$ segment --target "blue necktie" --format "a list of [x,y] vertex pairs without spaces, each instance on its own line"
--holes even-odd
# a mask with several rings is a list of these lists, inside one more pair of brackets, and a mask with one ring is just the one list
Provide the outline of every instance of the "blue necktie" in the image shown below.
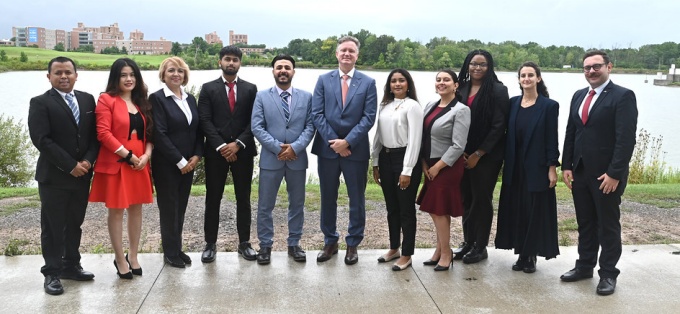
[[290,93],[286,92],[288,91],[283,91],[280,96],[281,96],[282,100],[281,105],[283,109],[286,120],[287,123],[289,120],[290,115],[289,108],[289,101]]
[[65,98],[69,107],[71,110],[77,124],[79,124],[79,109],[78,107],[73,100],[73,95],[69,93],[65,95]]

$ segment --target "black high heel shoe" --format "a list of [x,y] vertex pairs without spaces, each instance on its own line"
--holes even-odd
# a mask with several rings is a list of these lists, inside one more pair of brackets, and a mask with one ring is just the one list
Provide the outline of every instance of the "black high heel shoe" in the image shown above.
[[133,274],[130,270],[128,273],[122,274],[119,271],[116,260],[114,259],[113,263],[117,271],[117,275],[118,275],[120,279],[133,279]]
[[139,276],[142,276],[143,272],[141,267],[136,269],[132,268],[131,263],[130,263],[128,258],[128,254],[127,253],[125,257],[130,269],[132,274]]
[[424,260],[423,265],[428,266],[433,266],[438,264],[439,260],[440,259],[435,260],[429,259],[425,261]]
[[451,260],[449,264],[446,265],[448,266],[442,266],[438,264],[435,266],[434,271],[445,271],[449,270],[449,266],[452,266],[453,264],[453,260],[454,254],[452,249],[451,252]]

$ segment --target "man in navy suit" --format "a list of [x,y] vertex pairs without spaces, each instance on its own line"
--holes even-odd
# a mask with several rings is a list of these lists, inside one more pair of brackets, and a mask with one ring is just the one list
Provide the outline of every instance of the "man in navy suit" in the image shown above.
[[81,257],[79,250],[82,232],[81,228],[86,212],[93,167],[99,150],[99,143],[96,136],[95,117],[95,101],[93,95],[72,89],[78,77],[74,61],[65,57],[56,57],[49,62],[47,77],[53,87],[45,93],[31,99],[28,118],[28,126],[31,140],[40,153],[36,168],[36,174],[41,202],[41,247],[45,265],[40,269],[44,276],[44,291],[52,295],[62,294],[64,290],[60,279],[69,279],[81,281],[92,280],[95,276],[90,272],[84,271],[80,264]]
[[303,229],[306,174],[308,163],[306,148],[311,141],[314,131],[311,113],[311,93],[291,87],[292,81],[295,71],[295,60],[287,55],[278,55],[271,61],[272,71],[276,85],[270,89],[258,92],[253,109],[251,126],[253,134],[261,144],[258,202],[257,230],[261,248],[257,257],[258,264],[264,265],[270,262],[274,231],[272,215],[281,181],[285,177],[288,194],[288,225],[289,235],[287,240],[288,254],[297,262],[306,262],[306,254],[299,245]]
[[204,227],[206,246],[201,258],[202,262],[207,263],[214,262],[216,255],[216,244],[219,222],[220,205],[228,172],[231,171],[236,201],[236,222],[239,241],[238,252],[244,259],[254,261],[257,254],[250,244],[251,213],[250,200],[254,157],[257,153],[251,129],[251,117],[253,104],[257,91],[257,87],[237,76],[241,63],[242,51],[234,45],[222,48],[219,53],[219,65],[223,74],[214,81],[203,84],[198,101],[198,110],[201,130],[206,138],[204,156],[206,179],[206,193]]
[[358,57],[360,44],[358,40],[350,35],[339,38],[336,53],[340,68],[319,76],[312,99],[312,112],[314,125],[317,131],[311,151],[318,156],[318,167],[321,195],[321,229],[324,235],[324,247],[317,257],[318,262],[328,261],[338,250],[338,241],[339,235],[336,230],[339,178],[342,173],[347,188],[349,199],[349,218],[348,233],[345,239],[347,246],[347,252],[344,260],[347,265],[355,264],[358,260],[357,247],[363,239],[365,223],[365,191],[367,179],[367,171],[370,151],[368,133],[374,123],[377,107],[377,95],[375,80],[357,71],[354,67]]
[[593,277],[593,269],[598,261],[598,251],[601,247],[599,276],[600,280],[596,290],[598,295],[609,295],[615,292],[616,280],[620,272],[616,267],[622,251],[621,237],[620,210],[621,197],[625,189],[629,172],[629,164],[636,141],[637,106],[634,92],[611,82],[609,74],[613,68],[607,53],[596,50],[586,53],[583,58],[583,68],[590,87],[577,91],[573,96],[566,129],[562,169],[564,182],[572,191],[579,232],[578,249],[579,257],[574,268],[561,276],[562,281],[570,282]]

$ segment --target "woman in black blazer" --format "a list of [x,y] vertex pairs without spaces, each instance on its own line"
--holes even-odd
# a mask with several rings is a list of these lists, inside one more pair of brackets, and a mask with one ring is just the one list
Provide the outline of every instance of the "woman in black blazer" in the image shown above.
[[196,100],[193,95],[186,93],[181,86],[186,86],[189,79],[189,69],[186,63],[179,57],[170,57],[162,61],[159,72],[159,79],[166,84],[163,88],[150,95],[149,100],[153,105],[154,127],[154,147],[152,165],[152,174],[156,189],[159,211],[162,243],[165,262],[174,267],[182,268],[191,263],[191,258],[182,251],[182,233],[185,214],[192,183],[194,170],[203,154],[203,137],[199,127],[199,120]]
[[483,50],[475,50],[468,53],[460,72],[461,85],[459,89],[462,97],[461,102],[471,108],[471,122],[464,154],[466,161],[462,184],[463,204],[464,208],[463,221],[464,241],[458,249],[454,251],[454,260],[463,259],[464,264],[476,263],[488,257],[486,246],[488,245],[493,217],[493,193],[502,164],[509,100],[507,88],[498,79],[494,71],[494,62],[490,52]]
[[558,135],[558,120],[559,104],[548,97],[547,88],[541,76],[540,68],[534,62],[525,62],[517,72],[522,95],[512,98],[509,117],[502,184],[495,244],[500,249],[514,249],[515,254],[520,254],[517,262],[512,266],[512,270],[533,273],[536,269],[536,255],[542,256],[548,259],[556,257],[559,253],[557,234],[557,216],[555,187],[557,180],[556,168],[559,164]]

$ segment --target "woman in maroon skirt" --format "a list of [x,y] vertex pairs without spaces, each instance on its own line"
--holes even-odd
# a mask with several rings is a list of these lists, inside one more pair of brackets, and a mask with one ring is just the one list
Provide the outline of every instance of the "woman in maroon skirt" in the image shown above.
[[450,229],[451,217],[457,217],[462,216],[463,210],[460,186],[464,169],[464,160],[461,156],[465,147],[470,123],[470,109],[457,101],[461,98],[457,95],[458,81],[457,75],[452,70],[443,70],[437,73],[435,87],[437,92],[440,96],[440,100],[428,104],[425,109],[424,119],[423,142],[421,152],[422,166],[426,179],[417,201],[421,210],[429,213],[434,221],[437,237],[437,245],[434,253],[430,259],[424,262],[425,265],[436,265],[434,271],[441,271],[448,270],[453,259],[453,255],[450,244]]
[[[153,202],[151,182],[148,163],[150,159],[153,147],[151,140],[151,107],[147,97],[147,88],[143,81],[139,67],[132,59],[122,58],[115,61],[111,68],[106,91],[100,95],[95,111],[97,123],[97,136],[102,145],[94,169],[95,173],[89,198],[90,202],[104,202],[108,209],[108,228],[115,255],[114,265],[120,278],[132,280],[133,274],[142,276],[142,270],[137,258],[142,222],[142,204]],[[127,208],[128,216],[129,256],[124,254],[122,237],[124,212]]]

